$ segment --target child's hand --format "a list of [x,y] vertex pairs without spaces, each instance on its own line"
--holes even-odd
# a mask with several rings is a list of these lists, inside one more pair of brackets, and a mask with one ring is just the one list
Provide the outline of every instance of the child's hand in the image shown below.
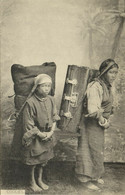
[[41,140],[47,140],[51,138],[53,134],[53,131],[49,131],[51,132],[46,132],[46,137]]
[[47,138],[45,137],[47,136],[45,132],[38,132],[37,136],[38,135],[41,139]]

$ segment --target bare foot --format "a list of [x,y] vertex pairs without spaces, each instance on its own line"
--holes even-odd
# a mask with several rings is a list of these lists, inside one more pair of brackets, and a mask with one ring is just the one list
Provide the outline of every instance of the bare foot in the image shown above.
[[90,182],[89,181],[86,185],[87,188],[91,190],[95,190],[96,191],[101,189],[97,187],[97,186]]
[[44,183],[42,182],[44,181],[38,181],[38,185],[44,190],[48,190],[49,188],[49,186]]
[[31,183],[29,187],[33,192],[39,192],[43,190],[36,184],[34,183]]

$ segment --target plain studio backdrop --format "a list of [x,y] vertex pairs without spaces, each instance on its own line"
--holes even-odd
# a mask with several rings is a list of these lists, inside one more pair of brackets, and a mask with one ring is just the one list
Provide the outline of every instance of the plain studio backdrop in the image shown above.
[[[25,66],[35,65],[39,65],[45,62],[55,62],[57,66],[56,81],[56,88],[57,94],[62,92],[64,84],[65,74],[66,76],[67,66],[70,64],[83,65],[88,66],[87,55],[85,43],[83,43],[82,36],[80,36],[80,14],[83,14],[83,10],[81,6],[84,3],[75,3],[75,1],[70,1],[62,0],[64,1],[52,0],[54,1],[46,0],[26,0],[14,1],[10,0],[4,2],[4,15],[2,29],[2,37],[1,41],[2,45],[1,49],[2,57],[1,55],[2,73],[2,86],[5,86],[3,90],[4,94],[8,95],[13,94],[13,85],[11,77],[10,69],[11,65],[15,63],[24,65]],[[7,8],[9,9],[9,13],[7,13]]]

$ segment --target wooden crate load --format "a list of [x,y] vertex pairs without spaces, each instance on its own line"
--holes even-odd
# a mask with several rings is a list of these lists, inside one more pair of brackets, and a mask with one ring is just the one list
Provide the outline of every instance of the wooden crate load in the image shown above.
[[88,67],[72,65],[69,65],[67,71],[64,87],[64,88],[61,105],[60,110],[60,115],[61,119],[58,124],[58,128],[59,128],[63,131],[71,133],[77,133],[78,127],[80,121],[81,115],[83,111],[83,101],[85,96],[87,85],[98,73],[98,71],[96,70],[91,69]]

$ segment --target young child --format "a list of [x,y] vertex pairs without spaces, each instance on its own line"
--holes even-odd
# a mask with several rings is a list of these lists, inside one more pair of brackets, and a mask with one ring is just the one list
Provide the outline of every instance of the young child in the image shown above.
[[[22,153],[22,160],[24,164],[29,165],[30,171],[30,187],[34,192],[44,190],[46,190],[50,187],[44,183],[42,179],[43,167],[46,165],[47,161],[53,158],[53,143],[52,136],[55,128],[56,122],[60,118],[57,114],[56,109],[54,98],[52,96],[48,95],[51,89],[52,81],[51,77],[49,75],[45,74],[41,74],[36,77],[35,78],[34,83],[35,89],[33,94],[27,101],[23,111],[23,131],[22,146],[23,144]],[[36,166],[38,169],[38,177],[35,181],[35,170]]]

